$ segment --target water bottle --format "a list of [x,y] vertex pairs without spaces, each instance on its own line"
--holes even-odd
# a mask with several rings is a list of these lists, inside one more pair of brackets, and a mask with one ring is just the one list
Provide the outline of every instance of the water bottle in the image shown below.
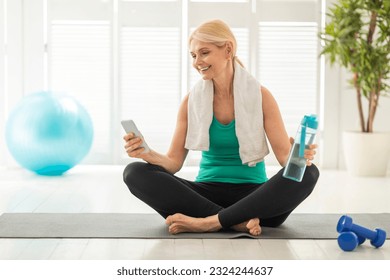
[[292,147],[290,152],[287,164],[283,173],[283,177],[299,182],[301,182],[306,168],[306,160],[304,157],[304,150],[310,145],[314,142],[315,137],[318,125],[317,115],[305,115],[297,131],[295,139]]

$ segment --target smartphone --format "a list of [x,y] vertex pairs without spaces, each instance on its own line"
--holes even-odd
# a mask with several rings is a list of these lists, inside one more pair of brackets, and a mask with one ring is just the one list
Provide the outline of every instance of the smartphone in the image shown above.
[[150,149],[143,138],[142,134],[141,134],[133,120],[122,120],[121,123],[126,133],[128,133],[132,132],[137,137],[141,137],[143,141],[140,147],[143,147],[144,149],[143,153],[146,153],[150,151]]

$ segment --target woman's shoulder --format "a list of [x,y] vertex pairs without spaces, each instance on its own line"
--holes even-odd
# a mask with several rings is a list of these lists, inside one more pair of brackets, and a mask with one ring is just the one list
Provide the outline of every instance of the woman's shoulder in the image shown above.
[[261,85],[260,88],[260,93],[263,95],[272,95],[270,91],[265,86]]
[[277,103],[274,97],[268,88],[261,86],[261,94],[262,98],[263,108],[274,108],[274,107]]
[[186,104],[187,105],[189,100],[190,92],[188,92],[182,99],[181,103],[183,104],[181,105]]
[[182,117],[186,119],[187,118],[188,110],[188,102],[190,93],[187,93],[183,98],[180,105],[179,112],[179,117]]

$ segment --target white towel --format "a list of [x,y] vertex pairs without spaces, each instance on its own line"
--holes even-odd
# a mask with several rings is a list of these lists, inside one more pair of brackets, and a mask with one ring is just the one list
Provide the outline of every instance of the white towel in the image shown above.
[[[233,83],[234,105],[236,132],[239,144],[239,152],[242,163],[250,166],[254,166],[259,162],[263,161],[264,158],[269,152],[263,125],[262,96],[260,92],[260,84],[254,77],[236,62],[235,63],[234,79]],[[191,150],[207,151],[209,148],[209,130],[213,116],[213,99],[214,95],[213,82],[210,80],[199,80],[190,92],[188,106],[188,124],[185,148]]]

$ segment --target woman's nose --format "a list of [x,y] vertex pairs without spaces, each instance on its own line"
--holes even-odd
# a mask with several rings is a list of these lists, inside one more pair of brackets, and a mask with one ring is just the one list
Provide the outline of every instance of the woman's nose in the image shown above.
[[193,66],[196,68],[198,68],[199,61],[198,58],[194,58],[193,61]]
[[201,60],[199,57],[200,56],[196,56],[193,60],[193,64],[195,68],[198,68],[200,66]]

